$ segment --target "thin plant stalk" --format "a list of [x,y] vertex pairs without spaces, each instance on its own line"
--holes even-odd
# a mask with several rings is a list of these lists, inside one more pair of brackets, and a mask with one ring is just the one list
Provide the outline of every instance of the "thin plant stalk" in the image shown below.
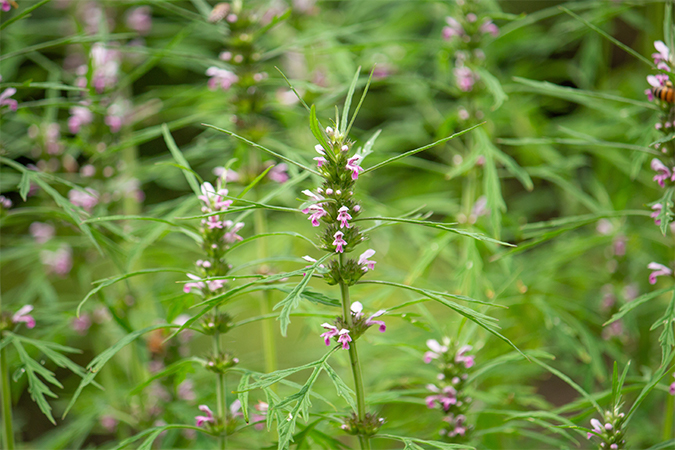
[[[277,370],[277,358],[276,343],[274,337],[274,322],[265,319],[262,323],[263,348],[266,372],[271,373]],[[263,289],[260,304],[261,315],[265,316],[273,312],[273,304],[272,291]],[[262,209],[257,209],[254,214],[254,226],[256,235],[260,235],[267,232],[267,225],[265,213]],[[258,255],[259,259],[264,260],[267,256],[267,248],[263,240],[258,240]],[[276,384],[273,388],[275,390]]]
[[[362,373],[357,349],[356,342],[352,341],[349,348],[350,363],[354,378],[357,403],[357,413],[359,421],[363,423],[365,419],[366,412],[365,403],[365,394]],[[353,328],[351,309],[351,304],[348,286],[342,282],[339,282],[341,293],[343,314],[350,330]],[[371,448],[368,436],[359,435],[360,446],[362,450],[368,450]],[[340,267],[344,266],[344,255],[342,252],[339,257]]]
[[[217,376],[216,392],[217,396],[217,409],[219,418],[223,421],[224,430],[219,437],[219,449],[223,450],[227,448],[227,433],[226,426],[227,418],[226,414],[227,410],[226,387],[225,373],[218,373]],[[221,350],[220,347],[220,333],[216,332],[214,335],[214,349],[215,355],[220,355]]]
[[665,442],[673,438],[673,427],[675,420],[675,396],[669,395],[667,397],[665,409],[663,431],[663,435],[662,437]]
[[13,427],[11,406],[11,394],[6,352],[7,348],[5,347],[0,350],[0,375],[1,379],[2,401],[3,431],[3,448],[9,450],[13,450],[15,446]]

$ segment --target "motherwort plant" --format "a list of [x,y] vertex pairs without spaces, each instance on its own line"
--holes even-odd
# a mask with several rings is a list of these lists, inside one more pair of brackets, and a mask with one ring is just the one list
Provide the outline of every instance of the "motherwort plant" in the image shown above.
[[[492,318],[455,303],[451,299],[482,303],[468,297],[423,289],[388,281],[364,280],[363,276],[371,274],[377,263],[373,258],[377,250],[363,245],[368,238],[368,233],[359,227],[361,222],[377,221],[372,230],[386,222],[421,225],[495,243],[500,242],[478,234],[456,229],[448,225],[421,220],[416,216],[417,210],[404,217],[365,217],[364,209],[358,198],[357,182],[363,175],[403,158],[417,153],[461,135],[472,129],[465,130],[428,145],[394,156],[367,168],[363,168],[363,161],[372,151],[378,132],[360,148],[349,137],[349,132],[364,99],[368,84],[353,116],[349,119],[351,101],[358,79],[358,71],[350,87],[342,116],[335,119],[330,127],[321,127],[313,105],[310,109],[310,128],[317,142],[314,148],[315,169],[285,156],[281,158],[316,176],[320,181],[318,187],[302,191],[307,199],[300,209],[312,226],[321,229],[315,247],[326,252],[323,256],[303,256],[309,265],[293,272],[266,277],[268,280],[298,276],[303,277],[286,298],[276,305],[282,333],[286,335],[292,312],[304,297],[311,299],[308,283],[313,279],[320,279],[329,285],[339,287],[341,313],[331,321],[322,323],[323,332],[320,336],[329,347],[334,340],[334,347],[317,362],[294,368],[281,370],[254,378],[253,382],[242,381],[238,389],[240,395],[257,388],[264,389],[270,399],[270,387],[284,378],[301,370],[312,368],[313,372],[301,391],[284,399],[270,400],[268,420],[276,419],[278,424],[279,449],[287,448],[296,437],[294,431],[298,417],[308,418],[312,388],[321,372],[326,371],[340,394],[354,410],[340,419],[340,429],[357,437],[361,448],[370,448],[370,440],[378,431],[385,421],[376,411],[369,410],[366,400],[367,382],[363,378],[359,339],[371,327],[375,326],[382,333],[388,328],[382,318],[387,309],[367,311],[369,305],[352,300],[352,287],[367,283],[411,290],[452,309],[510,344],[508,340],[498,333]],[[329,357],[339,350],[348,351],[354,386],[353,392],[328,363]],[[233,136],[273,155],[281,156],[232,132],[212,127]],[[378,435],[378,437],[413,442],[419,439],[388,435]],[[256,207],[271,207],[257,202]],[[328,418],[324,415],[319,418],[319,423]],[[323,299],[324,304],[333,304]]]

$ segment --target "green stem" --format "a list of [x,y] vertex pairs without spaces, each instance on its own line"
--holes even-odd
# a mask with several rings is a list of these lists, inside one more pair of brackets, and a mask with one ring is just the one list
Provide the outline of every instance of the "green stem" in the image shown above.
[[[227,414],[226,416],[227,408],[225,374],[222,373],[218,373],[217,378],[216,390],[217,398],[217,408],[218,416],[222,423],[223,427],[225,427],[219,438],[219,449],[223,450],[227,448],[227,433],[226,428]],[[214,335],[214,351],[217,359],[221,353],[220,346],[220,333],[216,332]]]
[[675,397],[668,395],[666,405],[666,410],[664,416],[663,437],[664,442],[673,438],[673,429],[674,421]]
[[13,450],[15,446],[12,418],[11,391],[10,386],[6,352],[6,347],[0,350],[0,371],[2,395],[2,405],[3,427],[4,431],[3,436],[3,448],[9,450]]
[[[363,423],[366,415],[365,394],[362,373],[357,350],[356,341],[351,341],[349,351],[350,361],[354,379],[357,402],[357,413],[359,422]],[[351,303],[349,293],[349,287],[341,281],[340,284],[342,300],[343,315],[350,330],[353,329],[353,325],[351,311]],[[359,442],[362,450],[368,450],[371,448],[368,436],[359,435]],[[344,254],[340,253],[339,260],[341,268],[344,266]]]
[[[15,446],[12,417],[12,412],[11,389],[9,379],[9,368],[7,363],[6,346],[0,350],[0,376],[3,426],[3,449],[9,450],[13,450]],[[1,310],[1,295],[0,297],[0,312]]]
[[[277,359],[276,342],[274,336],[274,329],[275,325],[273,321],[262,321],[262,329],[263,347],[265,362],[265,368],[267,373],[271,373],[277,370]],[[264,316],[273,312],[273,304],[272,291],[268,290],[263,290],[260,302],[260,314]],[[265,212],[261,209],[257,209],[254,214],[254,226],[256,235],[260,235],[267,232],[267,226]],[[267,247],[263,239],[258,239],[258,258],[264,260],[267,256]],[[266,273],[268,268],[262,267],[261,272]],[[276,390],[276,384],[271,388]],[[257,200],[260,197],[256,196]]]

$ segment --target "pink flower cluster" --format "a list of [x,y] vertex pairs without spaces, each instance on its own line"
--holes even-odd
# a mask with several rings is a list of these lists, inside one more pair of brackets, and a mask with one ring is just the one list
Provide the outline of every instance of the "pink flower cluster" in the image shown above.
[[324,339],[326,346],[330,345],[330,341],[333,337],[338,336],[338,343],[342,344],[342,348],[347,350],[350,348],[349,343],[353,340],[349,335],[349,330],[344,328],[340,329],[328,323],[323,323],[321,326],[327,330],[329,330],[320,335]]
[[[367,327],[378,324],[379,330],[383,334],[386,330],[386,325],[384,321],[374,319],[383,315],[387,310],[379,310],[372,315],[364,322]],[[352,303],[351,307],[351,311],[353,316],[355,320],[357,320],[364,316],[363,310],[363,306],[359,301]]]
[[[598,435],[602,436],[605,431],[613,431],[613,426],[610,422],[603,424],[598,420],[594,418],[590,420],[592,428],[592,432],[587,432],[587,439],[591,439],[594,435]],[[618,444],[613,443],[608,448],[614,450],[618,449]],[[604,442],[600,445],[605,448]],[[619,414],[622,418],[623,413]]]
[[212,66],[207,69],[206,74],[207,76],[211,77],[207,84],[209,89],[213,91],[217,90],[219,88],[225,91],[229,90],[231,86],[239,80],[238,76],[232,72],[228,70],[219,68],[215,66]]
[[428,396],[424,399],[429,409],[433,409],[436,404],[440,405],[444,411],[448,411],[452,405],[458,405],[457,394],[457,390],[453,387],[449,385],[444,387],[441,389],[435,385],[431,384],[426,386],[428,390],[435,394]]
[[661,188],[665,187],[665,181],[669,180],[671,181],[675,181],[675,175],[672,170],[665,165],[658,159],[654,158],[651,162],[651,168],[657,173],[652,179],[657,182]]
[[462,414],[456,415],[456,418],[454,414],[450,414],[442,419],[450,425],[450,430],[442,429],[440,432],[441,436],[447,433],[447,436],[451,438],[457,436],[464,436],[468,430],[464,424],[466,420],[466,416]]

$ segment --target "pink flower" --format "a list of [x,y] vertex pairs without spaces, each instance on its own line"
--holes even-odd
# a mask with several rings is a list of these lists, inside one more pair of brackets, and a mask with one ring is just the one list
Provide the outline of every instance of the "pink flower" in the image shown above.
[[55,251],[43,250],[40,254],[40,258],[43,264],[48,267],[48,272],[54,273],[60,276],[64,276],[68,274],[72,267],[72,252],[69,246],[64,246]]
[[205,416],[197,416],[195,417],[196,421],[196,425],[197,427],[201,427],[206,423],[214,423],[215,421],[212,411],[205,405],[199,405],[198,409],[207,415]]
[[152,23],[151,8],[147,6],[142,6],[129,10],[125,20],[127,27],[138,32],[139,34],[144,35],[150,31],[152,27]]
[[35,319],[29,314],[33,309],[33,305],[25,305],[16,312],[12,317],[12,323],[26,323],[27,328],[31,329],[35,327],[36,323]]
[[440,358],[442,354],[446,353],[448,350],[448,345],[441,345],[437,340],[431,339],[426,341],[426,345],[431,351],[426,352],[424,356],[424,362],[428,364],[434,359]]
[[455,357],[455,363],[463,363],[466,368],[471,368],[474,364],[474,356],[470,355],[464,355],[473,348],[469,345],[465,345],[460,348],[457,353]]
[[359,258],[358,263],[362,268],[363,271],[366,272],[369,270],[374,270],[374,266],[377,262],[368,260],[371,257],[377,252],[372,249],[369,249],[362,253]]
[[658,203],[650,207],[655,211],[650,214],[650,217],[654,219],[655,225],[658,225],[657,226],[661,224],[661,220],[657,217],[661,214],[662,208],[662,204]]
[[333,241],[333,245],[336,246],[336,250],[334,250],[338,253],[342,253],[344,252],[344,248],[343,248],[347,243],[343,238],[344,233],[340,232],[342,231],[337,231],[334,235],[335,240]]
[[319,153],[321,155],[325,155],[325,151],[321,145],[319,144],[318,144],[314,147],[318,154]]
[[347,160],[346,168],[351,171],[352,171],[352,180],[357,180],[358,178],[359,173],[363,172],[364,170],[359,164],[361,158],[357,155],[352,157]]
[[18,107],[18,103],[16,100],[9,98],[16,93],[16,88],[6,88],[0,95],[0,106],[8,106],[11,111],[16,111]]
[[13,204],[11,200],[11,199],[8,198],[2,195],[0,195],[0,206],[1,206],[6,209],[7,209],[11,208]]
[[457,397],[456,399],[457,391],[451,386],[446,386],[441,390],[436,386],[432,384],[427,385],[427,389],[433,392],[438,393],[437,395],[428,396],[425,400],[428,408],[433,408],[437,402],[447,413],[451,406],[457,404]]
[[54,227],[48,224],[39,222],[32,222],[29,228],[30,235],[31,234],[36,242],[40,244],[43,244],[47,242],[54,236],[55,232]]
[[324,197],[309,190],[305,190],[301,192],[306,195],[312,200],[316,202],[319,202],[325,200]]
[[[92,79],[92,84],[98,93],[102,93],[106,88],[111,87],[117,82],[117,76],[119,69],[120,52],[118,50],[107,48],[105,44],[101,43],[95,43],[90,52],[90,57],[92,61],[93,72]],[[85,74],[87,69],[84,65]]]
[[178,385],[177,390],[177,395],[179,399],[186,401],[193,401],[196,399],[196,395],[194,391],[194,383],[191,379],[186,379]]
[[658,40],[654,42],[654,46],[658,53],[653,53],[652,56],[656,65],[662,62],[669,62],[670,60],[669,48],[665,44],[663,41]]
[[89,314],[83,313],[78,317],[74,317],[71,323],[71,328],[76,332],[81,335],[85,335],[90,327],[92,322]]
[[9,1],[10,0],[0,0],[2,11],[6,12],[10,10],[11,9],[11,5]]
[[317,161],[317,166],[318,168],[322,167],[322,165],[327,163],[327,159],[325,157],[321,156],[320,157],[316,157],[312,159],[316,161]]
[[215,228],[222,229],[224,225],[222,221],[219,220],[219,216],[209,216],[206,222],[206,224],[210,230]]
[[463,66],[457,67],[453,70],[454,77],[455,75],[457,85],[461,91],[467,92],[472,90],[474,83],[475,85],[476,78],[475,74],[468,67]]
[[317,204],[315,205],[311,205],[307,208],[301,211],[306,214],[310,214],[309,218],[308,218],[311,222],[312,226],[316,227],[320,226],[319,219],[328,214],[321,205]]
[[352,341],[352,339],[349,335],[349,330],[345,329],[341,329],[338,333],[338,343],[342,343],[342,349],[346,349],[347,351],[350,347],[348,343]]
[[243,238],[236,233],[241,230],[245,225],[242,221],[234,224],[230,221],[226,221],[225,224],[228,229],[228,231],[224,234],[223,239],[226,242],[231,244],[232,243],[243,240]]
[[657,277],[664,275],[669,276],[673,273],[671,269],[661,264],[654,262],[648,263],[648,269],[653,271],[649,277],[649,284],[656,284]]
[[[201,294],[203,289],[206,287],[204,282],[200,281],[195,281],[197,282],[190,282],[185,284],[183,288],[183,289],[185,293],[190,293],[194,287],[195,288],[197,292]],[[187,275],[190,279],[195,280],[201,280],[201,278],[195,275],[188,273],[187,272]]]
[[[603,427],[600,421],[594,418],[590,421],[593,428],[593,430],[592,431],[598,434],[602,434],[603,432]],[[591,439],[593,435],[591,432],[587,433],[587,439]]]
[[98,192],[91,188],[86,188],[86,193],[76,189],[72,189],[68,194],[70,202],[74,205],[80,207],[84,209],[88,212],[90,212],[98,202],[98,198],[99,196]]
[[455,428],[448,432],[448,437],[453,437],[457,435],[465,436],[466,431],[466,427],[462,426],[466,420],[465,416],[460,414],[455,418],[453,414],[449,415],[442,420],[447,422]]
[[258,414],[251,414],[251,421],[254,422],[254,428],[257,430],[263,430],[266,425],[262,422],[265,420],[269,407],[268,403],[259,400],[257,405],[253,406],[258,412]]
[[658,173],[654,176],[653,180],[658,182],[660,187],[665,187],[665,181],[673,175],[669,168],[664,165],[659,159],[655,158],[651,162],[651,166],[652,170],[656,171]]
[[[670,395],[671,395],[675,396],[675,382],[673,382],[669,387],[669,391]],[[674,378],[675,377],[675,373],[673,373]]]
[[339,215],[338,213],[337,220],[340,221],[340,228],[350,228],[349,222],[347,221],[352,219],[352,216],[348,213],[349,209],[347,206],[342,206],[342,207],[338,209]]
[[116,430],[118,422],[113,416],[109,415],[105,415],[100,417],[99,421],[101,425],[104,429],[110,433],[112,433]]
[[219,87],[225,91],[229,89],[234,83],[238,81],[238,76],[232,72],[225,69],[221,69],[214,66],[212,66],[207,69],[206,74],[207,76],[211,77],[208,82],[208,88],[213,91],[218,89]]
[[382,333],[386,331],[386,325],[384,321],[376,320],[374,320],[375,318],[380,316],[384,314],[387,310],[379,310],[368,318],[365,322],[367,326],[371,326],[377,324],[379,325],[379,331]]
[[324,338],[324,341],[327,346],[330,345],[330,340],[335,336],[339,334],[339,332],[338,328],[334,326],[327,323],[323,323],[321,326],[327,330],[329,330],[320,335],[320,337]]
[[484,34],[488,34],[488,33],[495,37],[499,35],[499,30],[497,26],[490,20],[485,21],[480,27],[480,31]]
[[288,167],[286,163],[282,163],[277,165],[270,170],[267,175],[270,179],[276,182],[281,184],[286,182],[289,178],[287,171]]
[[463,28],[460,23],[451,17],[446,17],[447,26],[442,29],[442,35],[445,40],[449,40],[455,36],[463,36],[464,32]]
[[80,129],[83,125],[87,125],[93,122],[93,114],[87,107],[83,106],[75,106],[70,109],[71,116],[69,117],[68,122],[69,131],[73,134],[79,133]]
[[122,126],[125,122],[125,118],[129,117],[128,113],[129,105],[125,102],[116,102],[107,108],[107,115],[105,116],[104,123],[109,126],[109,128],[112,133],[116,133],[121,130]]

